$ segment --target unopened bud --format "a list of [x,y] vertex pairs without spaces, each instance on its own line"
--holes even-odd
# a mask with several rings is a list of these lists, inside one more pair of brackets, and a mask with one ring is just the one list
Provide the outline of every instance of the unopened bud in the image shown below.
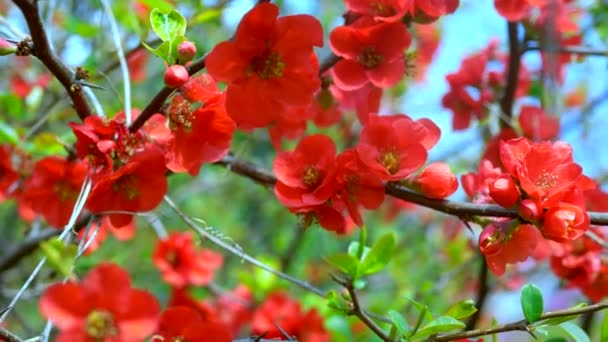
[[187,69],[182,65],[177,64],[168,67],[165,72],[164,77],[164,81],[166,86],[170,88],[178,88],[185,84],[188,80],[189,76]]
[[196,46],[190,41],[183,41],[178,47],[178,60],[180,64],[184,64],[187,62],[191,61],[196,54]]
[[17,50],[17,46],[11,43],[0,37],[0,55],[3,56],[16,53]]

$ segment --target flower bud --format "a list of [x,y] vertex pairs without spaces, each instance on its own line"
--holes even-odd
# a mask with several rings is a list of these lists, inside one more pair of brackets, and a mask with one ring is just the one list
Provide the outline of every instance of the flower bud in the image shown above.
[[178,88],[185,84],[189,77],[187,69],[181,65],[177,64],[168,67],[165,72],[164,79],[165,85],[170,88]]
[[525,199],[520,202],[519,209],[519,213],[522,218],[528,221],[533,222],[537,222],[541,220],[543,216],[543,208],[539,202],[531,199]]
[[4,56],[6,55],[13,54],[17,51],[17,47],[13,44],[0,37],[0,56]]
[[458,187],[458,183],[457,179],[450,169],[448,165],[440,162],[436,162],[428,165],[416,178],[414,182],[421,192],[427,197],[437,199],[443,199],[454,193]]
[[178,60],[180,64],[184,64],[187,62],[191,61],[195,55],[197,50],[195,44],[190,41],[183,41],[178,47]]
[[559,204],[548,209],[544,216],[543,221],[542,232],[546,238],[559,242],[565,242],[576,239],[583,235],[588,228],[589,228],[590,222],[588,214],[581,207],[567,203],[560,202]]
[[502,250],[503,244],[503,239],[505,238],[505,234],[503,230],[499,225],[495,224],[490,224],[484,228],[482,232],[479,237],[479,248],[482,254],[487,256],[496,254]]
[[489,184],[489,195],[495,202],[501,206],[506,208],[510,208],[514,206],[518,201],[520,196],[520,192],[512,178],[510,176],[506,176],[497,179],[493,182]]

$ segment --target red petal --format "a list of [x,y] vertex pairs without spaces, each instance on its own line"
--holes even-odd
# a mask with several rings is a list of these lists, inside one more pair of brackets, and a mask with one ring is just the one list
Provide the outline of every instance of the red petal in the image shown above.
[[54,284],[47,288],[40,299],[39,305],[41,314],[53,322],[60,330],[77,329],[84,326],[84,321],[90,310],[90,304],[85,297],[82,290],[77,284],[70,282],[63,284]]

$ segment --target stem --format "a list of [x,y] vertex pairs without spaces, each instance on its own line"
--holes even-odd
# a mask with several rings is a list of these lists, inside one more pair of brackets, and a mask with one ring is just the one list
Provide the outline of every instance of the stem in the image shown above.
[[480,259],[481,261],[479,271],[479,284],[477,294],[476,302],[476,306],[478,310],[472,315],[468,321],[466,326],[466,330],[474,329],[481,315],[486,298],[489,291],[488,280],[489,277],[487,263],[485,258],[482,254]]
[[502,98],[500,104],[504,117],[501,117],[501,127],[510,127],[511,125],[509,121],[513,114],[513,105],[519,77],[519,72],[521,60],[520,45],[518,38],[518,22],[508,22],[507,24],[509,43],[509,53],[508,68],[506,74],[506,84],[504,93]]
[[83,94],[81,87],[75,87],[73,73],[60,59],[54,52],[51,47],[39,12],[38,1],[20,0],[12,0],[20,9],[26,21],[32,37],[33,49],[32,54],[37,57],[64,87],[72,101],[75,109],[78,115],[82,120],[91,114],[91,109]]

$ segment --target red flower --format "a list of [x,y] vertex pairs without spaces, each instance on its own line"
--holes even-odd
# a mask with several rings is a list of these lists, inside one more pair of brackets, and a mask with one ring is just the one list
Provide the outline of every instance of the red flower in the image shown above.
[[379,111],[383,90],[370,83],[368,83],[360,88],[350,91],[345,91],[333,85],[330,88],[336,99],[339,103],[341,108],[347,110],[355,110],[360,123],[363,125],[367,124],[370,113],[376,113]]
[[19,180],[19,175],[13,168],[11,158],[11,148],[7,145],[0,145],[0,202],[4,201],[8,197],[10,196],[9,192],[15,184],[15,182]]
[[203,103],[194,110],[189,102],[180,95],[174,97],[168,110],[169,124],[172,134],[172,138],[168,143],[167,167],[174,172],[188,172],[193,176],[197,175],[203,163],[215,162],[225,156],[228,152],[236,125],[224,110],[224,98],[219,92],[213,80],[207,75],[202,75],[190,79],[182,89],[184,96],[189,100]]
[[430,198],[439,199],[443,199],[454,193],[458,187],[458,183],[457,179],[447,164],[440,162],[436,162],[430,164],[422,170],[422,172],[415,178],[414,183],[417,188],[419,188],[421,193]]
[[239,25],[233,40],[218,44],[209,54],[206,60],[206,65],[210,75],[217,80],[228,83],[226,91],[226,110],[241,128],[256,128],[266,126],[278,119],[288,106],[309,104],[315,91],[319,88],[318,63],[311,63],[311,58],[315,59],[312,46],[323,46],[323,34],[321,25],[318,20],[309,15],[296,15],[277,18],[279,10],[275,4],[263,3],[256,6],[244,16]]
[[78,161],[71,162],[63,158],[57,157],[46,157],[36,163],[34,170],[30,178],[26,180],[22,195],[22,200],[45,219],[52,227],[59,228],[65,226],[68,222],[81,189],[86,172],[85,166]]
[[500,156],[504,166],[511,175],[518,180],[522,189],[530,198],[542,201],[544,208],[554,205],[582,180],[582,168],[572,161],[572,150],[569,144],[561,142],[552,143],[546,142],[533,144],[524,138],[519,138],[500,143]]
[[547,140],[555,138],[559,134],[560,128],[560,123],[559,118],[547,115],[541,108],[533,106],[522,106],[518,119],[524,136],[530,139],[537,140]]
[[[127,64],[129,71],[130,77],[130,81],[135,83],[139,83],[145,80],[146,76],[146,71],[145,67],[148,60],[149,54],[144,48],[140,48],[133,51],[127,57]],[[146,18],[150,17],[147,14]]]
[[393,86],[401,80],[405,72],[405,64],[403,52],[410,44],[411,38],[403,24],[399,22],[371,24],[363,18],[357,21],[354,25],[337,27],[330,33],[330,44],[333,52],[344,59],[337,62],[332,69],[335,84],[345,90],[352,90],[360,88],[370,82],[375,86],[385,88]]
[[175,306],[167,309],[162,313],[158,329],[151,341],[177,341],[200,342],[231,342],[232,338],[226,326],[222,323],[205,321],[195,310],[188,307],[182,306]]
[[[106,211],[116,211],[139,212],[152,210],[161,202],[167,190],[167,182],[165,176],[165,165],[164,158],[160,152],[152,147],[136,154],[124,165],[114,172],[101,176],[95,183],[88,200],[88,209],[97,214]],[[131,219],[131,214],[110,214],[110,218],[113,225],[120,226],[127,224]]]
[[[342,210],[342,206],[346,208],[350,216],[357,225],[361,226],[363,222],[359,209],[360,205],[367,209],[377,209],[382,203],[385,195],[383,182],[376,175],[369,171],[366,165],[361,162],[357,153],[354,149],[349,149],[340,154],[336,159],[335,166],[332,177],[335,177],[335,182],[336,194],[332,201],[332,207]],[[333,213],[329,212],[330,217],[335,217]]]
[[153,257],[154,263],[162,273],[163,279],[171,285],[179,288],[189,285],[205,285],[210,283],[213,279],[214,271],[222,265],[223,261],[222,255],[207,249],[196,249],[194,244],[192,234],[188,233],[173,232],[167,239],[158,241]]
[[407,1],[399,0],[345,0],[346,7],[351,11],[360,14],[372,17],[376,20],[388,22],[398,22],[406,14],[408,9],[407,5]]
[[52,321],[60,332],[56,341],[61,342],[84,342],[97,341],[138,342],[143,340],[155,331],[160,313],[160,306],[154,297],[146,291],[133,289],[127,272],[113,264],[101,264],[94,269],[79,283],[71,281],[52,285],[46,289],[40,300],[40,311],[44,317]]
[[238,285],[236,288],[229,292],[220,294],[215,305],[219,320],[226,324],[229,328],[233,335],[238,335],[242,328],[251,322],[253,315],[252,305],[253,301],[253,296],[250,290],[246,287],[242,285]]
[[538,229],[532,225],[526,224],[521,224],[517,221],[503,221],[486,226],[479,238],[479,246],[480,250],[485,257],[491,271],[498,276],[504,274],[507,264],[511,264],[524,261],[535,252],[538,244],[542,237]]
[[273,163],[273,170],[277,178],[275,186],[275,194],[281,203],[290,208],[299,208],[320,205],[327,201],[335,193],[332,179],[328,176],[330,168],[334,166],[336,155],[336,148],[332,139],[324,135],[312,135],[304,137],[293,152],[279,152]]
[[[580,286],[590,285],[597,277],[602,267],[601,255],[603,250],[602,246],[590,238],[584,235],[577,239],[559,244],[559,248],[555,248],[550,264],[553,271],[557,276],[568,281],[569,285]],[[593,233],[604,239],[604,234],[598,229],[593,229]]]
[[589,217],[585,210],[582,209],[578,206],[567,203],[560,202],[555,206],[550,207],[543,215],[542,230],[544,236],[549,239],[559,242],[565,242],[569,240],[574,240],[580,237],[588,230],[590,223]]
[[285,293],[279,292],[273,292],[254,313],[252,323],[252,332],[255,334],[261,334],[265,333],[264,338],[284,338],[283,333],[276,327],[278,326],[289,335],[295,337],[298,341],[305,342],[326,342],[330,341],[330,336],[323,324],[323,320],[314,309],[304,313],[299,303],[289,298]]
[[362,162],[379,178],[383,180],[400,180],[406,177],[425,163],[428,151],[439,140],[440,130],[432,121],[425,119],[415,121],[404,115],[398,114],[389,116],[383,116],[371,115],[361,134],[360,141],[356,148],[358,154]]

